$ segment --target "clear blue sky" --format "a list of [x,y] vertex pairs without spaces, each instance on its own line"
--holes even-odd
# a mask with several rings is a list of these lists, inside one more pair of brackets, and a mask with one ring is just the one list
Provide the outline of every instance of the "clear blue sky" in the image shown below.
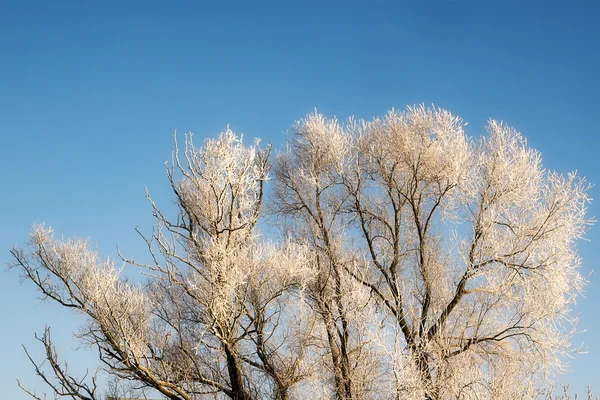
[[[260,2],[259,6],[224,3],[136,1],[123,2],[5,1],[0,10],[0,186],[0,261],[7,263],[11,246],[25,243],[31,223],[46,221],[60,234],[90,237],[104,255],[114,255],[117,243],[126,255],[143,256],[143,246],[133,230],[138,225],[147,232],[151,228],[150,208],[143,197],[146,185],[159,203],[168,208],[172,203],[162,164],[170,158],[172,131],[194,132],[198,141],[229,125],[249,138],[260,137],[278,146],[291,123],[316,107],[322,112],[344,118],[352,114],[367,118],[385,113],[389,108],[424,102],[449,109],[469,122],[468,134],[479,137],[488,118],[500,119],[520,130],[543,155],[545,168],[566,172],[576,169],[593,183],[600,184],[599,140],[600,78],[600,9],[595,3],[559,2],[456,1],[335,3],[331,2]],[[78,342],[69,335],[80,321],[57,307],[38,302],[31,284],[20,285],[15,271],[0,274],[0,398],[25,399],[16,386],[16,376],[33,388],[41,388],[19,345],[26,344],[34,356],[43,357],[32,335],[51,323],[62,355],[73,358],[73,368],[80,368],[89,356],[73,351]],[[587,331],[577,336],[575,343],[585,342],[590,354],[576,356],[563,380],[579,388],[590,382],[600,391],[600,278],[592,276],[586,294],[575,310],[581,313],[580,329]],[[580,243],[584,275],[600,268],[600,227],[591,228],[588,242]],[[590,216],[600,216],[598,201],[590,206]],[[592,189],[592,197],[598,198],[598,186]]]

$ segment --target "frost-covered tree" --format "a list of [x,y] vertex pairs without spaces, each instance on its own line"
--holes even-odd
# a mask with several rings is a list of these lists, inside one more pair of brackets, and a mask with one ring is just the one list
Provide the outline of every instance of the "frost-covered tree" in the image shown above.
[[[169,220],[148,195],[156,222],[153,232],[145,237],[152,263],[123,260],[146,270],[147,279],[143,284],[126,279],[111,260],[103,260],[82,240],[57,240],[44,225],[34,226],[28,247],[12,249],[13,265],[48,298],[87,317],[77,335],[82,342],[97,349],[103,370],[117,382],[132,382],[132,387],[150,390],[169,399],[231,398],[236,400],[325,398],[346,399],[503,399],[548,397],[546,390],[556,372],[560,372],[577,320],[569,311],[583,286],[575,244],[591,221],[585,217],[588,184],[573,174],[565,176],[542,169],[541,158],[515,130],[491,120],[483,137],[477,141],[465,136],[463,121],[444,110],[416,106],[369,121],[338,122],[313,112],[295,124],[286,148],[270,160],[270,148],[261,149],[258,142],[248,147],[229,129],[197,149],[188,135],[184,150],[176,149],[167,173],[177,203],[177,217]],[[45,347],[49,368],[33,365],[55,394],[78,399],[98,399],[96,380],[73,376],[58,358],[48,330],[39,339]],[[261,236],[258,224],[264,214],[279,233],[279,238]]]

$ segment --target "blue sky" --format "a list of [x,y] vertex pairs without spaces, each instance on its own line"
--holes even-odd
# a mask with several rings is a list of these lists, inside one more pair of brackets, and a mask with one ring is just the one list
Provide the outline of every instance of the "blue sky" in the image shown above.
[[[573,169],[600,185],[598,109],[600,88],[599,6],[591,2],[462,2],[458,1],[396,2],[261,2],[257,5],[209,2],[4,2],[0,16],[0,187],[3,202],[0,208],[0,262],[8,262],[10,247],[26,241],[30,224],[44,221],[66,236],[90,237],[103,255],[114,256],[117,243],[126,255],[143,256],[143,246],[133,228],[151,229],[151,210],[144,197],[144,186],[167,209],[172,203],[162,164],[170,158],[173,131],[194,133],[198,142],[229,125],[236,131],[280,145],[290,124],[314,109],[343,118],[352,115],[367,118],[416,103],[435,104],[463,117],[468,122],[467,133],[479,137],[488,118],[500,119],[522,132],[532,146],[542,151],[545,167],[565,173]],[[41,388],[19,345],[26,344],[34,356],[43,357],[32,335],[51,324],[61,355],[72,359],[73,368],[81,368],[89,357],[84,350],[74,351],[78,343],[70,334],[81,320],[54,306],[39,301],[31,284],[20,285],[15,271],[0,274],[0,398],[26,398],[16,386],[15,377],[37,390]],[[582,333],[575,338],[575,343],[584,342],[590,353],[576,356],[563,380],[577,388],[594,383],[600,392],[600,331],[600,279],[593,274],[586,296],[577,305]],[[590,241],[579,243],[584,275],[599,269],[599,227],[593,227],[587,236]],[[599,216],[597,201],[590,206],[589,216]],[[590,191],[593,198],[599,198],[597,186]]]

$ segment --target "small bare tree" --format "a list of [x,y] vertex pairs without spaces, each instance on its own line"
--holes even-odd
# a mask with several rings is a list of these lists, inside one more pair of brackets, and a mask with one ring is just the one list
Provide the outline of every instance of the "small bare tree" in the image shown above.
[[[166,172],[177,201],[177,217],[169,220],[148,196],[156,223],[153,233],[144,237],[151,263],[122,260],[146,270],[146,283],[129,282],[111,260],[101,260],[84,240],[56,240],[48,227],[34,225],[28,247],[12,249],[14,265],[45,297],[86,316],[86,323],[77,334],[80,340],[97,350],[104,370],[117,382],[130,382],[139,393],[149,390],[170,399],[230,398],[235,400],[313,398],[359,399],[479,399],[548,398],[550,378],[563,367],[561,355],[569,351],[576,320],[568,311],[584,285],[574,244],[591,221],[585,217],[588,185],[572,173],[565,177],[542,169],[540,155],[514,130],[490,120],[486,136],[476,142],[465,135],[462,120],[443,110],[417,106],[367,122],[350,119],[345,125],[314,112],[295,124],[288,146],[275,157],[270,179],[270,147],[247,146],[229,129],[197,149],[188,135],[182,152],[176,147]],[[81,399],[98,399],[97,378],[74,377],[57,357],[48,330],[41,338],[50,370],[45,370],[30,357],[37,371],[55,395]],[[265,183],[275,181],[268,208],[282,236],[276,240],[263,239],[257,227],[265,199]]]
[[352,273],[356,267],[357,254],[347,242],[346,231],[353,218],[347,211],[348,194],[342,190],[343,184],[342,173],[352,145],[351,139],[335,121],[326,120],[322,115],[314,114],[294,125],[294,134],[286,151],[278,155],[274,168],[275,180],[274,210],[276,215],[284,217],[289,223],[287,233],[298,239],[302,238],[316,256],[316,277],[307,288],[311,307],[319,319],[323,328],[322,336],[328,351],[328,362],[323,365],[331,374],[335,396],[340,399],[365,398],[370,391],[377,393],[382,388],[375,384],[381,364],[375,354],[373,327],[377,322],[377,314],[371,301],[369,290],[354,279]]

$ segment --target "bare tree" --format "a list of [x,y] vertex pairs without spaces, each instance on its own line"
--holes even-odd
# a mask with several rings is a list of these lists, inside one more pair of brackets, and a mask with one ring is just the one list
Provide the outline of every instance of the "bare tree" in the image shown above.
[[329,362],[326,368],[331,375],[335,397],[341,399],[364,398],[370,390],[381,391],[380,387],[370,387],[376,379],[379,366],[373,355],[373,335],[369,328],[375,323],[377,314],[371,307],[368,288],[362,287],[346,272],[355,269],[356,256],[347,244],[345,232],[351,220],[347,211],[348,195],[343,189],[342,172],[352,145],[351,139],[334,120],[326,120],[322,115],[312,114],[294,126],[294,134],[286,151],[278,155],[274,169],[275,177],[275,193],[274,210],[276,215],[285,217],[290,224],[287,233],[297,238],[303,238],[316,256],[317,276],[307,288],[311,306],[320,320],[328,353]]
[[[383,308],[396,322],[406,345],[401,357],[401,376],[411,372],[419,378],[409,377],[408,381],[417,383],[427,398],[479,397],[486,392],[494,399],[522,397],[534,390],[536,378],[561,366],[558,355],[567,350],[573,322],[567,312],[584,283],[576,269],[580,263],[573,249],[574,240],[581,237],[586,223],[585,206],[588,201],[585,182],[571,174],[567,178],[542,170],[539,153],[529,148],[517,132],[492,120],[487,126],[488,135],[475,145],[465,137],[461,120],[442,110],[414,107],[404,113],[390,112],[385,118],[352,125],[356,142],[354,164],[346,185],[369,261],[367,277],[358,277],[364,285],[372,288]],[[398,389],[409,387],[400,379]]]
[[[465,135],[462,120],[443,110],[417,106],[366,122],[352,119],[343,124],[314,112],[295,124],[287,148],[273,159],[274,190],[267,203],[282,236],[276,241],[265,239],[258,230],[269,174],[270,147],[247,146],[229,129],[197,149],[188,135],[182,152],[176,147],[166,172],[177,201],[177,217],[169,220],[150,198],[156,225],[149,237],[140,233],[147,244],[151,263],[124,260],[147,271],[146,283],[129,282],[111,260],[101,260],[83,240],[56,240],[44,225],[33,227],[29,247],[12,249],[13,266],[37,286],[43,296],[88,317],[78,336],[84,343],[96,348],[104,370],[118,382],[128,382],[141,393],[148,389],[170,399],[230,398],[235,400],[311,398],[362,399],[478,399],[547,398],[552,376],[559,371],[577,320],[568,311],[585,284],[577,269],[580,262],[574,245],[586,228],[587,183],[573,174],[565,177],[542,169],[540,155],[514,130],[490,120],[486,136],[476,142]],[[76,377],[57,359],[48,331],[41,339],[51,371],[30,360],[54,394],[79,399],[98,399],[96,378]]]

